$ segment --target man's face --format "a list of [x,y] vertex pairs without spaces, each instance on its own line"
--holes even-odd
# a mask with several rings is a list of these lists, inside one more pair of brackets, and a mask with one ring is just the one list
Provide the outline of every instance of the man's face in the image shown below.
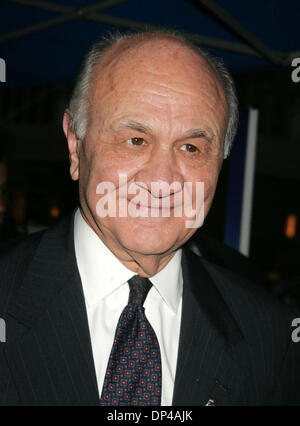
[[[151,41],[118,56],[104,70],[95,72],[89,99],[89,122],[85,141],[79,145],[79,182],[81,206],[86,216],[91,217],[105,239],[113,242],[128,251],[146,255],[172,252],[189,239],[196,229],[187,228],[187,216],[174,217],[174,209],[178,208],[180,198],[174,198],[179,189],[169,192],[151,190],[151,182],[179,183],[183,189],[184,182],[190,182],[193,186],[191,207],[195,207],[196,182],[204,182],[204,216],[208,212],[213,198],[223,156],[223,142],[227,124],[227,105],[220,85],[208,65],[194,53],[172,42]],[[128,205],[135,195],[130,194],[124,195],[124,188],[120,187],[120,175],[126,176],[127,183],[143,197],[144,201],[139,206],[149,217],[100,217],[97,213],[97,203],[103,196],[95,192],[100,182],[112,182],[114,189],[110,195],[116,197],[118,209],[120,203]],[[162,204],[157,205],[156,212],[159,217],[155,217],[155,208],[150,209],[150,202],[162,203],[165,198],[169,199],[171,208],[169,217],[162,217]]]

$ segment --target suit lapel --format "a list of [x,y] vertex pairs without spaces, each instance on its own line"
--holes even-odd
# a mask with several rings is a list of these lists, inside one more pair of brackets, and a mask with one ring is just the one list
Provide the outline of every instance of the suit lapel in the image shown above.
[[98,404],[99,399],[86,311],[81,283],[75,256],[72,218],[64,221],[51,230],[45,232],[22,284],[8,311],[9,317],[7,327],[8,336],[17,333],[18,336],[11,345],[8,339],[8,346],[6,350],[7,360],[10,366],[15,384],[22,404],[27,405],[82,405]]
[[[6,356],[21,404],[28,405],[98,405],[99,398],[86,311],[80,278],[75,257],[72,218],[64,221],[44,234],[17,294],[11,302],[8,311]],[[243,382],[243,373],[234,358],[234,351],[242,340],[242,335],[226,304],[216,286],[213,279],[202,264],[202,260],[188,249],[183,249],[183,271],[184,281],[182,317],[178,359],[173,401],[173,405],[205,405],[210,398],[218,405],[227,404],[238,398],[241,403],[243,394],[239,394],[234,382]]]
[[214,405],[227,404],[238,398],[242,403],[242,395],[235,395],[236,391],[235,382],[243,383],[243,373],[239,366],[234,359],[233,348],[237,347],[243,339],[242,335],[229,309],[215,283],[203,264],[201,258],[185,247],[182,262],[184,279],[182,317],[177,367],[173,401],[173,405],[206,405],[210,399]]

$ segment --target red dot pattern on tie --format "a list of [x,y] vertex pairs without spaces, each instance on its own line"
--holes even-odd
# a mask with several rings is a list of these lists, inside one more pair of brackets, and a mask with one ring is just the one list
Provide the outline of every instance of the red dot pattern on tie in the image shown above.
[[161,370],[161,355],[158,341],[154,331],[146,317],[143,305],[152,284],[149,279],[140,277],[136,275],[128,281],[130,288],[128,304],[124,309],[121,315],[118,323],[105,377],[101,396],[100,405],[134,405],[138,406],[149,405],[161,405],[161,385],[162,381]]

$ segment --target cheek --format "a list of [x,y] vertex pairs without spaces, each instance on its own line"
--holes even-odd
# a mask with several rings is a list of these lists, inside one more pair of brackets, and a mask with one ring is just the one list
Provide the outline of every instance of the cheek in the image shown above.
[[111,152],[105,150],[105,146],[99,146],[99,144],[93,144],[93,146],[89,146],[89,150],[87,154],[83,153],[81,160],[81,170],[82,172],[81,177],[85,186],[95,186],[95,190],[98,184],[104,181],[109,181],[115,183],[118,168],[119,168],[117,159],[115,154]]
[[207,192],[207,196],[212,192],[214,192],[218,178],[218,173],[219,169],[218,169],[217,165],[213,164],[215,165],[203,167],[192,167],[194,168],[188,170],[185,174],[185,181],[194,183],[199,182],[204,183],[204,190],[206,194]]
[[86,167],[83,166],[83,174],[80,180],[81,195],[85,198],[91,210],[96,212],[99,200],[102,199],[101,205],[108,207],[107,201],[111,207],[119,203],[119,189],[129,184],[131,178],[135,173],[135,168],[131,165],[116,159],[114,155],[110,154],[105,156],[99,155],[93,157],[91,161],[86,164]]
[[198,187],[197,196],[194,191],[193,200],[193,206],[195,207],[196,200],[200,201],[199,200],[200,194],[199,196],[199,191],[202,191],[204,199],[202,199],[204,202],[204,215],[206,216],[209,210],[215,193],[218,177],[218,170],[215,165],[215,167],[206,167],[201,169],[201,172],[198,171],[190,178],[193,183],[199,182],[203,183],[203,187]]
[[90,168],[93,176],[98,176],[98,178],[107,180],[115,183],[118,176],[120,174],[132,175],[137,168],[139,163],[142,163],[137,158],[123,149],[119,146],[111,142],[102,141],[102,142],[95,145],[95,149],[93,151],[90,155]]
[[205,194],[206,192],[205,198],[212,198],[215,192],[218,179],[218,175],[217,173],[213,173],[206,177],[205,181],[204,179],[205,187]]
[[205,215],[205,218],[209,211],[212,204],[217,184],[218,176],[217,172],[215,174],[210,176],[205,183],[204,190],[204,217]]

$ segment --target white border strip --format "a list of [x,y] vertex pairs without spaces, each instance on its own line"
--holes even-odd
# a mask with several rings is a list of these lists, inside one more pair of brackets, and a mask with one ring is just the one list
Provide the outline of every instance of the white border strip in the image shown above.
[[249,116],[247,134],[247,145],[246,152],[245,171],[243,189],[242,209],[241,216],[240,239],[239,246],[239,250],[243,255],[249,256],[252,211],[253,191],[255,167],[257,137],[258,115],[258,110],[250,108],[249,111]]

